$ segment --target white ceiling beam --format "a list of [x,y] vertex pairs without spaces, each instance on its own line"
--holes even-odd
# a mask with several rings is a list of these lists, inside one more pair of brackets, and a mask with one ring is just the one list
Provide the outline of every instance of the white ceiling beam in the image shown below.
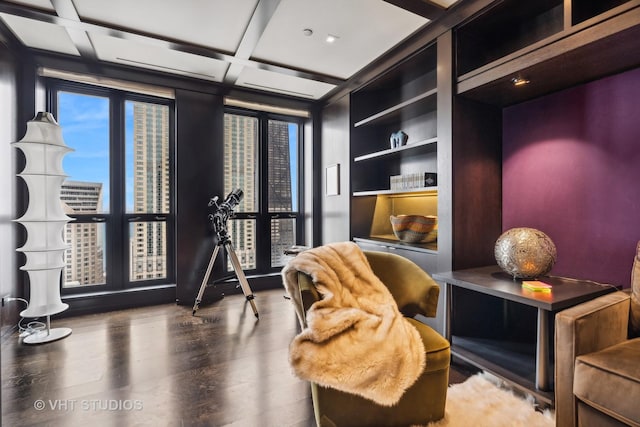
[[[251,56],[258,42],[281,0],[260,0],[257,5],[244,33],[242,39],[234,56],[237,59],[248,60]],[[230,84],[235,84],[242,70],[243,66],[236,62],[232,62],[225,75],[224,82]]]
[[[82,57],[92,60],[97,61],[98,57],[86,31],[75,28],[65,27],[65,29],[69,35],[72,41],[80,53]],[[54,8],[57,15],[61,18],[72,21],[81,22],[80,18],[74,5],[71,0],[50,0]]]
[[[134,41],[159,47],[225,61],[229,63],[259,69],[263,69],[279,73],[336,85],[342,84],[346,80],[331,76],[310,72],[306,70],[298,69],[230,55],[213,49],[168,39],[153,35],[110,27],[103,24],[90,23],[55,15],[20,5],[0,2],[0,12],[48,23],[55,24],[76,32],[95,33],[126,40]],[[69,13],[65,4],[61,3],[61,14]],[[74,35],[70,32],[72,39]],[[90,52],[85,51],[90,56]]]

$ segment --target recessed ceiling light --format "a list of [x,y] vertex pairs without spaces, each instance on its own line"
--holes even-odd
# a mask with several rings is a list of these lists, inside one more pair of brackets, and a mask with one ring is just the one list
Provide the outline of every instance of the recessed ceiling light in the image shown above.
[[313,30],[309,28],[306,28],[302,30],[304,35],[307,36],[311,36],[313,34]]
[[329,34],[328,34],[325,40],[328,43],[334,43],[339,37],[335,35]]

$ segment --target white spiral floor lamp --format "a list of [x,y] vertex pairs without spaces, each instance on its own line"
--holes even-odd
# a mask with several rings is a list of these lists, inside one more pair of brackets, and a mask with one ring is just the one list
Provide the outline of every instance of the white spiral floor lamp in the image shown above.
[[60,296],[60,283],[62,270],[64,266],[64,252],[68,247],[64,239],[65,226],[71,219],[64,213],[60,196],[62,184],[66,178],[62,166],[62,157],[72,150],[63,141],[61,128],[50,113],[38,112],[34,119],[27,123],[27,130],[23,139],[12,144],[21,150],[24,154],[26,162],[24,170],[19,175],[27,185],[29,197],[28,207],[24,215],[16,220],[26,228],[27,239],[24,245],[16,250],[25,253],[26,263],[20,269],[28,272],[30,287],[30,295],[28,307],[19,314],[23,317],[34,318],[46,316],[46,329],[38,331],[24,338],[23,342],[27,344],[37,344],[50,342],[66,337],[73,331],[69,328],[50,329],[50,316],[65,311],[69,305],[62,302]]

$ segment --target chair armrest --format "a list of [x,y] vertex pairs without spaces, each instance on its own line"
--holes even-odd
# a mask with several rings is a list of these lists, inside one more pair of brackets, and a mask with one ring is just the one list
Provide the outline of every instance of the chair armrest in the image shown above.
[[630,296],[623,292],[614,292],[564,310],[556,314],[555,319],[555,391],[556,423],[560,426],[576,426],[576,403],[573,391],[574,369],[575,360],[579,355],[595,352],[626,340],[628,335],[628,329],[630,302]]
[[420,314],[429,317],[435,317],[436,315],[440,286],[428,274],[412,261],[397,254],[373,251],[363,251],[374,273],[388,288],[396,302],[400,311],[406,316],[411,317]]
[[298,272],[297,274],[299,293],[299,302],[300,306],[298,306],[298,302],[296,300],[296,308],[300,322],[302,327],[306,327],[306,313],[313,303],[319,300],[320,296],[310,276],[302,272]]

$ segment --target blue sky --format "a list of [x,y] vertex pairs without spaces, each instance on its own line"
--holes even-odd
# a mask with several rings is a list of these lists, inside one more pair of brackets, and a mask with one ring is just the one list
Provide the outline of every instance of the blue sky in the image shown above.
[[109,194],[109,173],[108,169],[109,161],[109,101],[105,98],[61,92],[59,94],[58,116],[57,120],[62,129],[63,137],[67,146],[75,150],[67,154],[63,159],[63,168],[69,180],[103,183],[103,209],[108,208]]
[[[75,151],[69,153],[63,159],[63,168],[69,180],[78,181],[103,183],[103,213],[109,208],[109,100],[105,98],[65,92],[59,92],[58,122],[62,128],[63,136],[66,144]],[[133,169],[132,165],[133,153],[133,102],[128,101],[125,105],[126,140],[125,149],[126,169],[127,209],[131,211],[133,204]],[[297,158],[298,154],[298,125],[290,122],[289,127],[290,149],[292,176],[297,176],[298,170]],[[293,207],[297,206],[297,180],[292,179]]]

